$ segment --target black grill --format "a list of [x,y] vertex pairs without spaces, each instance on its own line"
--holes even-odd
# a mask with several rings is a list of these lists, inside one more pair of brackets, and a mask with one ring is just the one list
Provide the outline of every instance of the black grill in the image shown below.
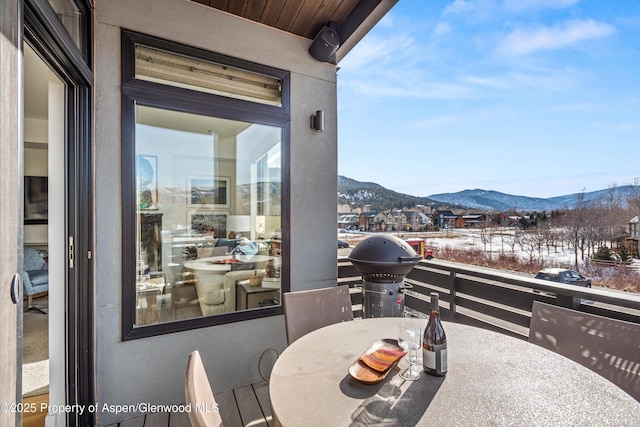
[[362,274],[363,278],[362,290],[363,294],[363,317],[401,317],[404,310],[404,289],[412,287],[404,283],[404,278],[422,258],[405,242],[399,238],[391,235],[372,235],[360,242],[351,252],[349,259],[357,270]]

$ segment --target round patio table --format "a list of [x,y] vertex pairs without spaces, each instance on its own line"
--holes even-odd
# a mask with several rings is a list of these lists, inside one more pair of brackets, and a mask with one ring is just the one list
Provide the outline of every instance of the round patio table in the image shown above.
[[408,364],[404,357],[384,380],[376,384],[362,384],[349,376],[349,367],[377,340],[386,338],[397,339],[398,318],[373,318],[335,324],[314,331],[297,340],[284,350],[275,363],[270,379],[270,396],[275,423],[286,427],[309,426],[363,426],[367,425],[406,426],[446,425],[451,426],[485,425],[534,426],[564,425],[569,426],[640,426],[640,403],[615,385],[596,373],[562,356],[530,343],[507,335],[460,324],[443,322],[448,341],[448,372],[445,378],[429,376],[421,369],[421,379],[407,382],[398,375]]

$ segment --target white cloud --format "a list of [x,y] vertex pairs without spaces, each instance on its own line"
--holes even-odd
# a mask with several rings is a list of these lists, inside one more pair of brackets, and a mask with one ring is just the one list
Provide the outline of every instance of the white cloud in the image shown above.
[[516,12],[521,12],[542,9],[563,9],[577,4],[580,0],[504,0],[504,8],[509,11]]
[[467,14],[471,12],[475,9],[475,2],[466,0],[455,0],[454,2],[446,6],[444,10],[444,14]]
[[513,13],[529,12],[533,10],[552,9],[564,9],[576,5],[580,0],[504,0],[501,7],[493,0],[456,0],[445,7],[444,14],[455,15],[459,15],[476,18],[494,13],[499,9]]
[[513,82],[511,78],[470,75],[470,76],[463,77],[463,80],[472,85],[502,90],[512,88],[513,86]]
[[454,2],[446,6],[444,10],[444,14],[464,15],[468,16],[474,14],[485,14],[489,10],[495,8],[495,2],[492,0],[455,0]]
[[564,48],[575,45],[586,40],[602,38],[614,33],[615,29],[611,25],[597,22],[593,20],[583,20],[581,21],[573,20],[554,27],[544,27],[528,30],[516,30],[507,35],[505,39],[497,46],[496,52],[505,55],[524,55],[541,50],[548,50]]
[[381,37],[376,35],[372,35],[363,39],[340,63],[341,69],[358,72],[357,70],[374,62],[381,63],[388,63],[400,54],[404,54],[411,50],[415,44],[414,38],[403,34],[398,34],[385,37]]
[[384,15],[384,16],[376,25],[377,29],[378,28],[392,29],[395,28],[395,15],[391,12]]
[[455,0],[454,2],[446,6],[442,13],[445,16],[459,17],[473,23],[483,22],[493,20],[499,11],[499,7],[494,0]]
[[470,75],[461,77],[462,82],[480,89],[488,89],[501,92],[512,91],[536,93],[549,92],[562,92],[577,85],[576,81],[577,77],[572,69],[545,69],[541,68],[527,72],[513,71],[498,75]]
[[411,127],[418,129],[428,129],[440,127],[449,125],[457,123],[462,123],[469,119],[468,118],[460,115],[445,115],[443,116],[433,117],[414,123]]
[[405,81],[395,80],[387,78],[373,78],[369,79],[352,79],[347,83],[345,83],[345,88],[348,87],[356,93],[360,95],[374,97],[391,97],[421,99],[467,99],[472,97],[472,92],[471,88],[465,85],[446,83],[426,83],[412,79]]
[[592,102],[576,102],[572,103],[562,104],[554,106],[550,110],[553,112],[591,112],[596,111],[602,108],[602,105]]
[[447,23],[443,22],[439,22],[435,27],[433,33],[434,36],[439,37],[451,32],[452,30],[451,26]]

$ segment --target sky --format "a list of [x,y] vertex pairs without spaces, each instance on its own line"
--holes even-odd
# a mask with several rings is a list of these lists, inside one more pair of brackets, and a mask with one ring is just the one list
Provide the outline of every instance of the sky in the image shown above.
[[420,196],[474,189],[493,190],[515,195],[544,198],[605,189],[635,183],[640,177],[640,0],[400,0],[391,10],[338,65],[338,174],[360,181],[374,182],[394,191]]

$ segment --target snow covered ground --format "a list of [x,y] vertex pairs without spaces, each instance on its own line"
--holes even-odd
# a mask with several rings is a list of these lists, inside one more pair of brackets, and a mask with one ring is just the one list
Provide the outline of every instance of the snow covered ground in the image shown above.
[[[495,256],[502,254],[514,255],[523,262],[543,259],[545,266],[573,268],[575,261],[575,252],[566,245],[555,247],[543,247],[539,250],[529,252],[514,240],[515,234],[522,231],[511,228],[499,228],[483,235],[482,230],[462,229],[452,229],[436,233],[432,236],[425,234],[426,245],[435,249],[473,249],[489,253]],[[579,258],[579,268],[585,263]]]
[[[522,233],[521,231],[510,228],[499,228],[490,233],[483,234],[481,230],[453,229],[432,234],[424,234],[427,246],[436,250],[443,249],[473,249],[490,253],[495,256],[502,254],[512,254],[518,257],[522,262],[537,261],[543,261],[546,267],[575,268],[575,251],[565,243],[554,246],[544,246],[539,250],[528,250],[513,240],[514,233]],[[582,270],[585,266],[585,261],[580,258],[582,253],[578,252],[578,268]],[[640,260],[634,259],[631,267],[640,272]]]
[[[492,230],[491,234],[487,233],[483,234],[481,229],[450,229],[437,232],[421,233],[389,233],[404,239],[414,237],[425,238],[427,248],[433,249],[435,258],[439,258],[438,254],[450,250],[473,249],[490,253],[497,258],[501,254],[514,255],[524,263],[542,260],[545,267],[557,267],[575,269],[575,255],[573,249],[568,247],[566,243],[555,248],[543,246],[540,250],[528,250],[513,241],[514,233],[521,233],[521,230],[512,228],[498,228]],[[596,271],[586,266],[578,252],[578,270],[590,277],[596,282],[605,277],[601,276],[608,273],[601,268]],[[371,233],[346,232],[338,232],[338,239],[349,242],[353,248],[360,241],[367,237]],[[640,260],[633,260],[632,268],[640,276]],[[352,248],[338,250],[340,256],[347,256]]]
[[[388,233],[404,239],[414,237],[425,238],[427,247],[432,249],[436,253],[446,249],[458,250],[463,249],[473,249],[483,251],[497,256],[502,253],[515,255],[524,262],[530,261],[530,255],[519,245],[513,243],[513,236],[516,231],[512,228],[499,228],[482,236],[481,230],[465,229],[449,229],[437,232],[417,233]],[[543,248],[542,255],[545,261],[545,265],[564,266],[568,268],[573,266],[575,257],[573,251],[566,247],[562,248]],[[337,234],[339,239],[350,243],[352,247],[372,233],[348,232],[341,232]],[[538,257],[537,251],[533,258]]]

